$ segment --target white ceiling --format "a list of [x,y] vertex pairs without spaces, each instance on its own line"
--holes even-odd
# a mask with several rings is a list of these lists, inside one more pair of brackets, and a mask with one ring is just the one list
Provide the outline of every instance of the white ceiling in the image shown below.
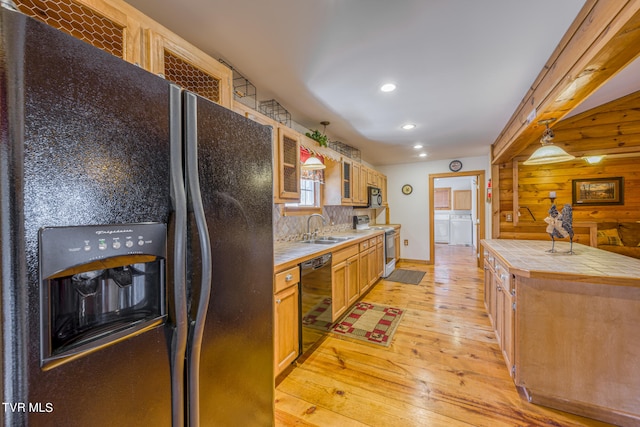
[[[230,64],[258,88],[258,100],[275,99],[291,113],[293,120],[308,128],[322,129],[321,120],[332,123],[325,129],[329,137],[360,149],[363,159],[374,166],[422,161],[417,153],[428,152],[427,160],[486,155],[534,80],[583,5],[585,0],[265,0],[125,0],[130,4],[209,54]],[[390,93],[379,92],[379,85],[389,81],[397,83],[397,91]],[[413,131],[404,131],[399,127],[408,121],[417,125]],[[421,151],[411,147],[418,142],[426,146]]]

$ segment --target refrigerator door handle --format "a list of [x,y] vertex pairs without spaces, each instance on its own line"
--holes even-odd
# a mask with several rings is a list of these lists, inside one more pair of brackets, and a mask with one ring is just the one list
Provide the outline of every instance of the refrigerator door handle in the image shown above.
[[206,317],[212,286],[212,258],[210,241],[200,189],[198,173],[197,114],[197,96],[191,93],[184,91],[186,152],[187,159],[187,175],[188,191],[191,201],[201,250],[202,274],[200,294],[196,316],[192,324],[189,357],[188,379],[189,383],[189,425],[196,426],[200,425],[199,420],[199,387],[200,355]]
[[182,140],[182,117],[181,88],[172,84],[170,88],[169,100],[170,104],[170,159],[171,195],[175,216],[173,265],[174,271],[174,293],[175,329],[172,335],[171,350],[172,426],[177,427],[182,427],[185,421],[184,396],[184,387],[185,357],[187,345],[188,331],[187,299],[186,290],[186,251],[187,229],[187,205],[183,169]]

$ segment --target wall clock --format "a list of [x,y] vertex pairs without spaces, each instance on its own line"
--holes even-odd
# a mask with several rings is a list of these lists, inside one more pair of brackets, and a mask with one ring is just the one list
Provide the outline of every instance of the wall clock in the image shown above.
[[408,184],[404,184],[402,188],[402,193],[406,195],[408,195],[412,193],[412,186]]
[[463,165],[462,166],[462,162],[458,160],[452,160],[449,165],[449,169],[454,172],[457,172],[461,170]]

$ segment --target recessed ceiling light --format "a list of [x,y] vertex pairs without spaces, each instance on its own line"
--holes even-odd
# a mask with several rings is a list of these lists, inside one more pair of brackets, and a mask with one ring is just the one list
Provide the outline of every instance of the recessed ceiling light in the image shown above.
[[427,157],[427,153],[421,153],[420,152],[419,157]]
[[415,128],[417,126],[414,124],[409,123],[404,125],[403,124],[402,129],[406,130],[410,130]]
[[395,90],[396,89],[396,85],[393,83],[386,83],[381,86],[380,89],[383,92],[391,92]]
[[419,144],[416,144],[412,147],[415,149],[419,149],[423,148],[423,145],[418,143]]

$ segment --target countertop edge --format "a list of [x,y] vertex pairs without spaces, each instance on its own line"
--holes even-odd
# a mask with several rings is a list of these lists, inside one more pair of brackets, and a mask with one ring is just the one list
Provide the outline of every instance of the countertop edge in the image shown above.
[[[371,230],[358,232],[359,237],[355,237],[349,240],[326,246],[303,243],[291,243],[291,245],[300,245],[300,248],[310,249],[317,247],[317,250],[305,254],[298,257],[289,259],[279,263],[274,263],[274,272],[276,273],[285,270],[310,259],[329,253],[338,251],[342,249],[364,241],[384,234],[384,231],[380,230]],[[355,232],[332,233],[337,236],[351,236],[355,234]]]
[[[631,287],[640,287],[640,276],[619,274],[587,273],[581,273],[533,268],[514,262],[502,253],[500,248],[492,244],[492,242],[507,242],[511,243],[516,242],[523,245],[535,243],[536,245],[543,241],[516,240],[508,239],[483,239],[480,244],[491,252],[508,270],[510,274],[527,278],[552,280],[557,281],[567,281]],[[603,257],[609,257],[626,262],[640,264],[640,261],[618,254],[613,253],[596,248],[574,243],[574,247],[578,250],[584,250],[589,247],[588,251],[597,251],[601,252]],[[569,257],[558,258],[555,261],[571,261]],[[611,273],[621,273],[619,271]]]

